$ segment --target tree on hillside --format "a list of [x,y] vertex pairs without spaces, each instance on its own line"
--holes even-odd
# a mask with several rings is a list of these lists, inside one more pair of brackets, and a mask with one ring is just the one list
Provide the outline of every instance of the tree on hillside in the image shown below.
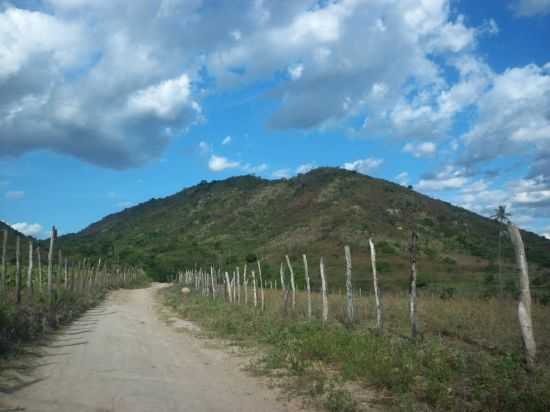
[[498,225],[498,277],[500,293],[502,295],[503,291],[502,276],[502,238],[505,234],[505,225],[509,222],[509,218],[511,215],[511,213],[506,211],[506,206],[502,205],[499,205],[494,214],[492,218],[496,220]]

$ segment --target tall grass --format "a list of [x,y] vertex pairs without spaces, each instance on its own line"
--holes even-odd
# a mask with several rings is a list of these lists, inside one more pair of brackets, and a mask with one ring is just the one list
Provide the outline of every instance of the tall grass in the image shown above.
[[[267,368],[285,368],[297,375],[306,374],[320,364],[337,371],[340,378],[378,387],[392,392],[394,405],[403,408],[419,409],[423,404],[426,408],[439,410],[504,411],[550,411],[549,338],[550,334],[548,310],[537,306],[533,308],[535,331],[540,349],[539,368],[531,375],[523,367],[521,344],[515,312],[516,304],[512,300],[448,299],[419,295],[418,315],[421,336],[415,343],[408,338],[407,296],[402,294],[386,295],[384,301],[387,327],[382,335],[375,331],[375,316],[374,299],[369,297],[354,297],[356,324],[346,328],[342,322],[345,318],[344,296],[330,294],[329,323],[323,326],[318,320],[307,322],[306,317],[306,300],[303,294],[298,294],[296,310],[284,316],[280,291],[266,290],[266,310],[262,313],[250,306],[234,305],[195,294],[182,297],[177,287],[164,291],[166,301],[186,317],[197,321],[207,330],[218,336],[252,344],[260,344],[267,349],[262,365]],[[314,319],[320,318],[320,296],[314,295]]]
[[[21,304],[16,304],[15,291],[11,289],[0,295],[0,354],[0,358],[15,353],[20,344],[32,341],[42,336],[53,329],[78,317],[87,310],[96,305],[102,300],[109,288],[100,288],[82,291],[74,291],[62,288],[55,292],[56,296],[54,303],[50,308],[47,292],[34,291],[32,301],[28,298],[27,289],[22,290],[22,300]],[[126,286],[127,288],[142,287],[146,286],[150,283],[146,279],[140,278]]]

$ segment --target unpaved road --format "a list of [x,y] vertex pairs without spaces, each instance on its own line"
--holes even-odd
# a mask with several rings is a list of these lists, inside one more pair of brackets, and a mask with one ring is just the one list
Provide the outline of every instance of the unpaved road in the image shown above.
[[40,355],[32,357],[31,368],[4,369],[0,375],[11,378],[11,386],[0,393],[0,411],[81,412],[108,412],[239,411],[295,411],[298,407],[278,400],[276,391],[268,389],[265,384],[242,371],[243,360],[230,355],[224,350],[205,347],[205,341],[194,336],[188,331],[179,330],[184,322],[169,324],[159,318],[155,294],[160,284],[147,289],[116,291],[99,307],[89,311],[84,316],[61,332],[45,347],[40,349]]

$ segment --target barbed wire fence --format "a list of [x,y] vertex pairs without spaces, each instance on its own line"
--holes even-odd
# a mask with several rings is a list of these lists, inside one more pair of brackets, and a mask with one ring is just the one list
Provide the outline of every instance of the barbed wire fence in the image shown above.
[[[524,247],[517,227],[510,223],[508,229],[514,245],[518,270],[515,278],[519,286],[517,302],[518,314],[514,322],[515,297],[500,295],[498,284],[460,286],[455,283],[432,285],[429,289],[422,286],[422,267],[417,267],[416,233],[412,233],[410,243],[407,288],[403,288],[403,280],[385,280],[383,271],[377,270],[376,257],[376,242],[369,238],[371,271],[358,277],[354,273],[351,249],[344,245],[345,265],[341,271],[344,281],[332,282],[336,277],[335,273],[327,273],[325,259],[318,256],[319,264],[313,265],[311,256],[301,255],[302,263],[296,256],[293,260],[286,254],[281,260],[277,277],[272,269],[259,278],[255,275],[262,272],[262,260],[244,263],[239,266],[224,268],[220,265],[211,265],[207,268],[194,267],[177,272],[175,280],[214,302],[220,300],[231,305],[252,305],[258,313],[278,311],[290,319],[320,321],[324,324],[339,322],[351,327],[364,327],[379,333],[389,333],[406,336],[413,341],[428,334],[457,338],[488,350],[505,352],[516,344],[517,338],[521,338],[526,363],[529,370],[535,367],[536,351],[533,330],[531,289],[544,289],[544,284],[530,286]],[[488,343],[490,336],[498,328],[504,345]],[[490,328],[483,320],[484,316],[492,322]],[[400,287],[386,287],[393,281]],[[475,327],[468,330],[470,320]],[[548,342],[544,341],[544,348],[549,347]]]

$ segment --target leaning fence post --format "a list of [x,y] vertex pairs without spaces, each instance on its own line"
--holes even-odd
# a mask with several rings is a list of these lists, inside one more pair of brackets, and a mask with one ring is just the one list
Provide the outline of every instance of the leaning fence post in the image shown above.
[[280,268],[280,273],[281,287],[284,291],[285,287],[284,272],[284,270],[283,264],[281,261]]
[[513,224],[509,222],[508,229],[511,240],[515,250],[516,260],[519,269],[520,291],[520,299],[518,305],[518,317],[520,325],[525,353],[526,359],[527,368],[532,371],[535,367],[536,355],[536,343],[534,338],[531,311],[531,299],[528,269],[524,246],[519,229]]
[[324,262],[323,257],[321,257],[320,260],[320,272],[321,282],[322,304],[322,322],[325,323],[328,321],[328,307],[327,288],[325,275]]
[[16,238],[16,293],[16,302],[17,304],[21,303],[21,281],[20,260],[20,238],[18,235]]
[[410,297],[409,306],[409,312],[411,327],[411,337],[415,340],[417,333],[416,310],[416,282],[417,278],[416,263],[416,252],[417,254],[416,246],[417,234],[413,231],[411,236],[410,253],[410,276],[409,299]]
[[32,281],[33,259],[33,251],[34,253],[32,240],[30,240],[29,243],[29,252],[28,273],[27,282],[28,294],[29,302],[33,301],[32,300],[33,292]]
[[228,272],[226,270],[225,275],[226,285],[228,297],[229,299],[229,303],[233,303],[232,300],[232,294],[230,281]]
[[307,297],[307,314],[309,320],[312,316],[312,312],[311,291],[309,274],[307,258],[306,254],[303,254],[304,269],[306,285]]
[[294,272],[288,255],[284,255],[290,272],[290,281],[292,292],[292,309],[295,310],[296,302],[296,298],[295,279]]
[[373,286],[375,295],[377,315],[377,327],[379,331],[383,331],[383,308],[382,304],[380,291],[378,283],[378,278],[376,266],[376,256],[375,247],[373,242],[370,237],[369,242],[371,257],[371,261],[373,277]]
[[352,282],[352,265],[350,248],[347,245],[343,248],[345,249],[346,269],[346,296],[347,306],[346,304],[347,320],[348,324],[352,324],[354,319],[353,297]]
[[284,315],[286,316],[288,312],[288,289],[286,286],[284,278],[285,278],[284,270],[284,266],[283,262],[281,262],[280,269],[280,275],[282,288],[283,296],[283,307]]

